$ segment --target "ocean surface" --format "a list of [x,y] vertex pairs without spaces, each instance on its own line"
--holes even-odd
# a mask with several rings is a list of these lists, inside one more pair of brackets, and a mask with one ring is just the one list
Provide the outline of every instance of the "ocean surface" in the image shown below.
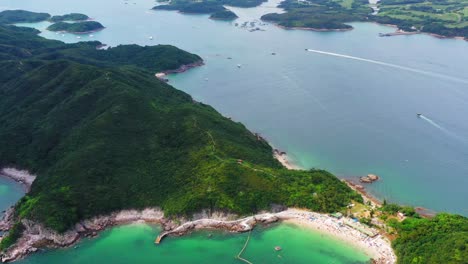
[[[77,244],[76,247],[42,252],[14,263],[23,264],[57,264],[61,263],[78,264],[110,263],[117,264],[137,263],[141,264],[162,263],[244,263],[235,258],[243,247],[249,234],[231,234],[219,231],[199,231],[183,237],[175,237],[165,238],[163,242],[157,246],[153,244],[155,237],[160,231],[160,227],[143,224],[134,224],[113,228],[103,232],[97,238],[84,240]],[[291,224],[280,224],[267,229],[257,227],[253,232],[242,257],[253,263],[322,263],[331,264],[368,263],[369,258],[354,248],[334,239],[316,232],[309,231]],[[279,246],[283,249],[277,252],[275,246]]]

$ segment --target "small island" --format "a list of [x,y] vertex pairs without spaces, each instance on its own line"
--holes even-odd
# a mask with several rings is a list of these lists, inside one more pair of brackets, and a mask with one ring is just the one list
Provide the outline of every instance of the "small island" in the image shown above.
[[70,21],[85,21],[89,19],[89,18],[87,15],[79,13],[69,13],[71,14],[59,15],[51,16],[50,21],[55,23],[57,22]]
[[229,10],[224,10],[222,11],[221,11],[214,13],[210,16],[210,19],[219,20],[224,20],[228,21],[229,20],[233,20],[239,17],[233,12]]
[[75,33],[79,34],[95,32],[104,29],[104,26],[98,22],[94,21],[83,21],[85,22],[70,23],[64,22],[60,22],[53,24],[47,28],[47,30],[52,31],[62,32]]
[[21,23],[32,23],[44,21],[50,18],[50,14],[46,13],[39,13],[22,10],[7,10],[0,12],[0,23],[6,24]]

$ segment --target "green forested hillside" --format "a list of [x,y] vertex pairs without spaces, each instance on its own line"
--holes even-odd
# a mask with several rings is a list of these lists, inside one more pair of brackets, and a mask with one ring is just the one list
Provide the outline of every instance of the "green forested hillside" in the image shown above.
[[439,214],[434,219],[413,218],[409,218],[400,223],[395,222],[394,224],[399,234],[398,238],[393,242],[393,246],[398,256],[398,263],[413,263],[417,264],[430,263],[468,263],[468,218],[459,215]]
[[285,169],[273,158],[271,147],[243,126],[222,116],[209,106],[193,101],[190,96],[154,78],[154,71],[174,69],[183,64],[198,61],[199,57],[170,46],[140,47],[133,45],[101,50],[94,49],[98,42],[71,44],[45,40],[35,35],[35,31],[0,25],[1,43],[0,83],[0,165],[25,168],[39,175],[30,192],[17,204],[17,217],[37,220],[59,231],[64,231],[79,220],[125,208],[141,208],[149,206],[161,206],[168,215],[190,214],[204,208],[226,210],[242,214],[249,214],[268,207],[273,203],[306,207],[325,212],[340,210],[353,198],[359,200],[358,196],[334,176],[324,171],[290,171]]
[[52,16],[49,20],[53,22],[70,21],[84,21],[89,19],[89,17],[87,15],[79,13],[71,13],[69,14]]
[[6,10],[1,12],[0,13],[0,23],[12,24],[13,23],[29,23],[38,22],[46,20],[50,18],[50,15],[46,13],[39,13],[22,10]]

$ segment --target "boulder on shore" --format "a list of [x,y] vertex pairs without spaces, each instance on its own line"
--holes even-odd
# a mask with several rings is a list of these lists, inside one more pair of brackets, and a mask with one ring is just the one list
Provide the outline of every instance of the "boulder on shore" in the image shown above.
[[365,183],[371,183],[376,181],[379,180],[379,176],[378,176],[374,174],[367,174],[369,175],[365,176],[359,178],[360,182]]

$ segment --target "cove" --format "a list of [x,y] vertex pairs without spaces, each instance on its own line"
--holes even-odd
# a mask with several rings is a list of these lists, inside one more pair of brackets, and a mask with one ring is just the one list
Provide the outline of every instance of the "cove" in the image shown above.
[[[249,233],[233,234],[220,231],[199,231],[183,237],[172,237],[165,239],[163,243],[157,246],[153,244],[154,237],[160,230],[158,226],[142,224],[133,224],[113,228],[103,232],[97,238],[84,240],[77,244],[75,248],[58,249],[34,254],[27,258],[16,262],[20,264],[65,263],[75,264],[96,263],[187,263],[243,263],[235,257],[244,245]],[[248,245],[242,257],[254,263],[315,263],[368,263],[369,257],[350,246],[320,233],[307,230],[292,224],[279,224],[269,228],[257,228],[253,231]],[[274,247],[278,245],[282,247],[282,251],[275,251]]]

